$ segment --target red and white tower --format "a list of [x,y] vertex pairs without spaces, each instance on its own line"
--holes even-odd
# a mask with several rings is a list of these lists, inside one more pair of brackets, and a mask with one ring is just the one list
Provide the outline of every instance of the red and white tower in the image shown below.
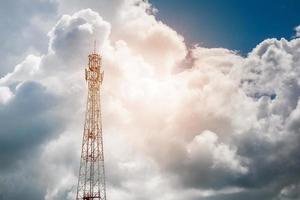
[[88,66],[85,70],[85,78],[87,82],[88,88],[88,95],[87,99],[85,120],[83,136],[80,165],[78,182],[76,200],[106,200],[104,157],[103,147],[102,128],[101,116],[100,93],[101,86],[103,79],[103,73],[101,67],[101,56],[95,52],[88,56],[89,59]]

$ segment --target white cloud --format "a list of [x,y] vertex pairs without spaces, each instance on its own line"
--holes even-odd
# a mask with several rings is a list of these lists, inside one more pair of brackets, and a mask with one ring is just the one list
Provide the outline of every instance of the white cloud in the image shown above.
[[13,94],[8,87],[0,87],[0,103],[4,104],[5,103],[9,101],[13,96]]
[[[69,60],[71,56],[74,60],[74,55],[78,55],[81,53],[87,53],[87,50],[92,50],[92,48],[86,49],[93,44],[94,40],[97,40],[98,44],[97,50],[99,50],[99,47],[102,47],[108,36],[110,32],[110,24],[102,19],[100,15],[90,9],[86,9],[78,12],[71,16],[65,14],[52,29],[48,34],[50,38],[49,51],[50,52],[54,51],[58,56],[64,56],[60,59],[65,59]],[[73,51],[66,52],[64,50],[68,48]]]
[[211,159],[211,168],[216,169],[220,168],[225,170],[228,173],[247,173],[247,167],[243,166],[240,160],[242,160],[236,154],[236,149],[232,149],[227,145],[223,143],[218,143],[218,137],[215,133],[208,131],[204,131],[204,132],[196,136],[188,146],[188,153],[190,157],[198,162],[200,157],[201,158]]
[[6,84],[7,85],[12,83],[13,82],[20,82],[28,80],[34,80],[38,73],[41,59],[41,57],[33,55],[28,55],[20,64],[16,65],[14,71],[11,73],[9,73],[4,77],[0,79],[0,84],[2,85]]
[[295,28],[296,33],[296,37],[300,37],[300,25]]
[[[52,137],[42,137],[35,144],[39,150],[34,160],[35,178],[33,182],[42,182],[40,192],[36,194],[36,199],[73,199],[76,188],[80,149],[86,90],[84,80],[84,67],[87,61],[87,55],[93,50],[93,42],[96,37],[102,57],[105,74],[102,94],[103,118],[108,187],[108,195],[115,199],[157,199],[172,200],[206,198],[211,199],[221,199],[235,197],[258,190],[257,197],[267,195],[258,189],[262,184],[267,188],[274,182],[283,188],[278,176],[284,177],[286,182],[293,184],[292,176],[298,169],[297,150],[299,145],[288,138],[298,141],[299,119],[299,59],[300,39],[286,40],[267,39],[260,44],[245,58],[227,49],[209,49],[196,46],[188,50],[181,35],[152,16],[150,3],[142,1],[63,1],[57,1],[62,16],[49,32],[49,41],[48,52],[39,56],[30,55],[10,73],[0,80],[0,101],[4,102],[3,108],[13,100],[17,101],[16,108],[21,118],[26,118],[22,112],[23,105],[31,106],[27,114],[37,113],[37,123],[41,123],[39,116],[46,117],[44,125],[55,122],[54,118],[63,123]],[[35,126],[34,132],[43,136],[44,129]],[[270,171],[271,166],[281,166],[285,173],[275,169]],[[278,190],[270,194],[271,198],[277,195]],[[296,159],[294,163],[286,164],[290,159]],[[51,107],[48,102],[52,102],[56,105]],[[29,147],[24,140],[24,147]],[[0,137],[7,136],[1,132]]]

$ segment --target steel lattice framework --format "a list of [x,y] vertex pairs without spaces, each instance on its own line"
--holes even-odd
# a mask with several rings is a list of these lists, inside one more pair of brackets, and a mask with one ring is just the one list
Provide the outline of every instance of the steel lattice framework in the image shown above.
[[77,190],[76,200],[92,200],[97,199],[102,200],[106,200],[105,175],[103,146],[102,129],[101,115],[100,94],[101,85],[103,80],[103,73],[101,67],[101,58],[99,54],[94,52],[88,56],[89,60],[88,66],[85,70],[85,78],[87,82],[88,86],[88,95],[87,99],[85,121],[82,145],[81,157]]

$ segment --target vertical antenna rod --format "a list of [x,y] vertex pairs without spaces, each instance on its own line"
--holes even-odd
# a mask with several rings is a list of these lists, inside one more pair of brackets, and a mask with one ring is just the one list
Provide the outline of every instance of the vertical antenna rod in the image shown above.
[[96,52],[97,40],[94,40],[94,54],[96,54]]

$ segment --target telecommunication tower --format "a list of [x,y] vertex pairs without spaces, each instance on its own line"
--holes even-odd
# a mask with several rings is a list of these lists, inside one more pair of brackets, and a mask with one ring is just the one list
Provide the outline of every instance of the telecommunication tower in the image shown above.
[[105,172],[104,163],[104,159],[101,116],[100,93],[101,86],[103,79],[103,72],[101,68],[101,56],[96,53],[96,49],[94,49],[94,52],[88,56],[88,66],[85,70],[85,78],[87,82],[88,88],[88,92],[83,137],[81,155],[80,165],[77,189],[76,200],[106,200]]

